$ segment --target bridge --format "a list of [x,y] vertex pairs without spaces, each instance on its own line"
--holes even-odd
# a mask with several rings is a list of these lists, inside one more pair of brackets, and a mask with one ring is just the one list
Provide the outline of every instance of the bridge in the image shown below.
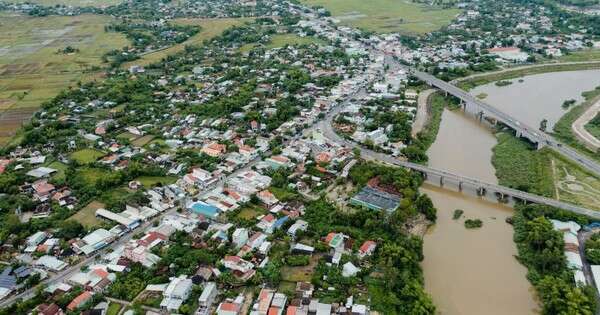
[[420,173],[428,180],[432,183],[433,178],[438,180],[433,181],[441,186],[452,183],[458,186],[459,192],[468,187],[473,188],[479,196],[495,195],[499,202],[506,202],[511,198],[516,202],[532,203],[546,205],[566,210],[578,214],[584,215],[596,220],[600,220],[600,212],[550,198],[544,197],[499,185],[485,182],[480,180],[464,176],[395,158],[388,154],[373,151],[365,148],[354,142],[340,137],[332,128],[332,119],[340,112],[344,105],[342,104],[329,113],[326,117],[314,126],[316,130],[320,130],[326,138],[338,144],[351,148],[359,148],[361,151],[361,156],[366,160],[370,160],[407,168]]
[[424,72],[413,70],[409,70],[413,75],[426,83],[460,99],[464,106],[474,106],[488,114],[515,131],[517,137],[521,137],[527,139],[533,143],[539,148],[546,146],[550,147],[558,152],[594,174],[600,177],[600,164],[584,155],[561,143],[549,135],[525,124],[500,110],[486,103],[465,91],[449,83],[439,79],[434,76]]

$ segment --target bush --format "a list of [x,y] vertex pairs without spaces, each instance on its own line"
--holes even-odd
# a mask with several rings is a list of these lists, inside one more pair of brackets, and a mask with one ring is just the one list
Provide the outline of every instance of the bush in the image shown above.
[[464,211],[460,209],[455,209],[457,210],[454,210],[453,216],[453,220],[457,220],[463,215]]
[[482,227],[483,223],[480,219],[467,219],[464,224],[467,229],[471,229],[478,228]]

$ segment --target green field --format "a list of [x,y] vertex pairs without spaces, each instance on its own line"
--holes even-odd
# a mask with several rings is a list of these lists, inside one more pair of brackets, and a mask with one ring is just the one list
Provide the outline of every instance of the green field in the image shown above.
[[132,65],[148,65],[160,61],[167,56],[183,51],[186,45],[198,45],[202,44],[204,40],[208,40],[221,34],[226,29],[232,26],[239,25],[252,20],[251,18],[233,18],[211,19],[204,19],[183,18],[173,20],[174,23],[184,25],[197,25],[202,28],[200,32],[184,42],[165,49],[147,54],[137,60],[124,64],[124,67],[128,67]]
[[584,49],[582,50],[573,52],[567,55],[564,55],[556,59],[561,62],[580,62],[585,61],[600,60],[600,49]]
[[74,152],[71,154],[71,158],[81,164],[87,164],[92,163],[96,161],[101,157],[105,155],[104,153],[98,150],[92,149],[83,149]]
[[53,174],[52,178],[58,180],[64,180],[65,178],[65,172],[68,168],[68,166],[58,161],[55,161],[51,163],[47,166],[49,167],[57,170],[58,171],[54,174]]
[[537,150],[528,143],[507,133],[500,133],[497,135],[498,143],[493,149],[492,163],[496,170],[496,174],[500,185],[506,186],[528,192],[548,197],[554,197],[554,185],[551,174],[552,171],[548,162],[547,149],[543,150]]
[[160,177],[156,176],[142,176],[135,179],[140,182],[144,187],[149,188],[150,188],[157,185],[158,184],[167,185],[175,183],[177,181],[177,177],[169,176],[164,176]]
[[339,20],[343,24],[376,32],[381,33],[397,32],[415,34],[421,34],[433,31],[449,24],[461,11],[457,9],[444,9],[437,7],[400,0],[373,0],[369,1],[357,0],[301,0],[304,4],[312,6],[323,6],[331,12],[333,17]]
[[74,220],[78,222],[87,228],[91,228],[99,225],[101,222],[96,216],[95,214],[98,209],[106,207],[103,203],[96,201],[91,201],[88,205],[81,209],[70,217],[69,220]]
[[118,315],[120,310],[122,306],[121,305],[117,303],[113,303],[111,302],[108,307],[106,314],[107,315]]
[[[0,13],[0,46],[3,50],[0,54],[0,115],[7,113],[0,123],[0,145],[7,142],[15,132],[43,102],[53,97],[60,91],[81,81],[98,78],[102,75],[95,67],[102,66],[101,57],[110,50],[125,46],[129,43],[122,34],[104,32],[104,26],[113,19],[109,17],[96,15],[32,17],[5,13]],[[57,51],[69,46],[80,50],[76,53],[67,55]]]

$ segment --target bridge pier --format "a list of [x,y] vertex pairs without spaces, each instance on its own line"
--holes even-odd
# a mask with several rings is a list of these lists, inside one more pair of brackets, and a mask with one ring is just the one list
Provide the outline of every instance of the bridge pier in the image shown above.
[[522,136],[522,132],[520,130],[516,130],[516,133],[515,134],[517,138],[520,138]]
[[484,196],[486,193],[486,189],[484,187],[481,187],[477,188],[477,195],[480,196]]
[[460,180],[458,184],[459,192],[462,192],[463,188],[462,186],[463,184],[462,180],[461,182]]
[[442,176],[440,176],[440,187],[443,187],[444,185],[444,177]]

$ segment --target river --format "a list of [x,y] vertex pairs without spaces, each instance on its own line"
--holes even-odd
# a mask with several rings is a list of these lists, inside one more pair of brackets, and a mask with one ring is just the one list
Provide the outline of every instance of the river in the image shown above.
[[[491,200],[484,200],[471,193],[460,193],[426,184],[421,189],[430,196],[438,210],[437,222],[424,237],[424,249],[425,259],[423,263],[426,289],[432,296],[440,314],[534,314],[539,312],[533,289],[526,278],[526,268],[517,262],[514,257],[517,253],[513,239],[513,228],[504,221],[514,212],[511,208]],[[600,70],[560,72],[526,76],[520,83],[518,79],[511,80],[514,84],[499,87],[492,83],[475,88],[471,93],[475,95],[486,93],[485,101],[505,111],[533,127],[537,127],[543,118],[548,119],[548,130],[566,111],[561,104],[568,99],[582,100],[581,92],[593,89],[600,84]],[[444,110],[438,136],[428,152],[430,166],[490,182],[496,183],[495,169],[491,163],[492,149],[496,142],[496,138],[487,127],[460,111]],[[468,231],[464,226],[464,218],[477,218],[483,220],[483,228]],[[452,220],[454,209],[462,209],[465,213],[459,221]]]
[[600,85],[600,70],[586,70],[584,71],[571,71],[548,73],[526,76],[520,83],[518,78],[510,80],[512,84],[505,86],[497,86],[493,83],[476,87],[470,92],[474,95],[487,94],[485,101],[494,106],[517,118],[532,127],[538,128],[542,119],[548,119],[547,130],[551,130],[556,121],[568,111],[561,106],[565,100],[575,99],[578,103],[583,100],[582,92],[591,90]]

